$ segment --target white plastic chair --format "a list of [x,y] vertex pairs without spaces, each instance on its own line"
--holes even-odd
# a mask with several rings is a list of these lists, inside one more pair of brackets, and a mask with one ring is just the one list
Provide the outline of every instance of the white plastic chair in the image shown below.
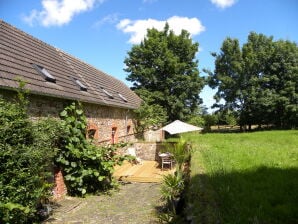
[[142,159],[138,157],[137,157],[136,153],[136,149],[132,147],[128,147],[130,148],[127,148],[127,153],[125,154],[132,156],[136,158],[136,162],[139,164],[142,164]]

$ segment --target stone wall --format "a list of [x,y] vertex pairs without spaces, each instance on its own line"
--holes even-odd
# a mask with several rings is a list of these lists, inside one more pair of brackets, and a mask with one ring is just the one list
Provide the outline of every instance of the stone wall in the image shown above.
[[89,127],[98,128],[94,130],[97,136],[98,134],[97,140],[95,137],[98,143],[113,143],[122,142],[134,142],[136,139],[134,133],[134,129],[133,114],[131,110],[103,106],[87,104],[84,104],[85,112],[86,116],[88,120]]
[[137,142],[133,144],[136,150],[136,155],[143,160],[154,161],[159,161],[160,159],[158,155],[159,153],[163,148],[164,147],[162,143],[154,142]]
[[[134,142],[136,139],[134,133],[134,129],[133,114],[131,110],[106,106],[83,103],[83,107],[87,120],[88,126],[88,130],[94,130],[94,139],[96,143],[108,143],[106,144],[121,142],[119,141],[130,142]],[[28,112],[31,118],[31,119],[35,120],[46,117],[52,117],[59,118],[59,114],[65,107],[71,103],[71,101],[55,98],[43,96],[39,96],[31,95],[29,99],[30,103]]]
[[164,131],[160,130],[161,129],[153,130],[150,129],[144,132],[144,140],[147,142],[160,142],[164,140]]

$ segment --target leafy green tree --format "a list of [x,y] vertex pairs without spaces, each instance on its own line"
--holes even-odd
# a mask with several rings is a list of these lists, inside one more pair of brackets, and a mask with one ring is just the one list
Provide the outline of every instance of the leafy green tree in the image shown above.
[[125,70],[128,74],[127,80],[133,82],[133,89],[143,100],[150,99],[147,103],[150,105],[154,104],[159,105],[165,109],[169,120],[183,119],[194,111],[202,101],[199,97],[199,93],[203,87],[204,83],[204,79],[199,77],[198,62],[195,58],[195,55],[198,50],[198,43],[193,43],[189,33],[183,29],[180,35],[175,35],[173,31],[169,29],[169,25],[167,23],[163,31],[159,31],[155,29],[148,29],[147,36],[139,45],[134,45],[128,53],[128,57],[124,61],[127,67]]
[[203,105],[200,105],[192,114],[188,116],[187,122],[196,126],[203,127],[205,126],[205,121],[204,116],[208,114],[207,107]]
[[148,94],[148,91],[143,89],[144,90],[139,90],[139,94],[143,99],[143,100],[139,108],[134,111],[135,112],[136,124],[135,126],[137,133],[141,134],[142,133],[146,130],[153,127],[157,128],[162,124],[166,122],[168,117],[167,116],[166,110],[161,106],[157,104],[154,104],[154,99],[151,98],[151,94]]
[[136,129],[137,133],[143,133],[145,130],[153,127],[158,128],[161,124],[166,122],[167,118],[165,110],[159,105],[149,104],[144,101],[138,109],[134,111],[136,115],[136,121],[137,121],[136,125]]
[[205,123],[205,130],[209,131],[211,130],[211,126],[213,126],[217,124],[218,124],[218,115],[216,114],[206,114],[205,116],[204,114],[204,118],[203,116]]
[[298,125],[298,69],[298,48],[297,44],[289,41],[280,40],[274,43],[274,49],[269,66],[265,72],[270,75],[268,78],[271,91],[270,97],[274,98],[274,109],[271,113],[274,122],[277,126],[282,127],[297,127]]
[[209,85],[213,88],[219,88],[215,96],[218,102],[224,98],[224,105],[216,104],[222,110],[229,110],[236,111],[239,115],[239,122],[241,126],[246,125],[250,128],[252,124],[274,124],[280,127],[293,127],[297,126],[297,104],[298,98],[297,94],[298,66],[298,51],[297,44],[289,41],[273,41],[273,37],[268,37],[262,34],[257,34],[253,32],[249,34],[247,42],[241,48],[237,39],[228,38],[223,42],[220,54],[212,53],[216,59],[214,72],[207,71],[209,74]]
[[273,37],[267,37],[262,34],[250,33],[247,43],[244,44],[242,48],[243,68],[243,73],[242,75],[243,79],[241,88],[241,92],[244,97],[245,101],[244,107],[241,112],[241,122],[244,124],[248,124],[250,129],[252,124],[260,124],[266,122],[266,117],[274,108],[273,101],[274,103],[274,97],[271,90],[267,84],[268,80],[268,75],[270,78],[271,74],[265,72],[266,67],[270,64],[270,60],[273,50]]
[[226,100],[224,105],[217,104],[216,107],[220,107],[221,110],[228,109],[240,109],[243,107],[244,101],[242,94],[238,91],[242,82],[242,53],[239,45],[239,41],[235,39],[227,38],[222,45],[220,54],[212,53],[212,55],[216,58],[215,63],[216,67],[214,73],[204,70],[209,73],[209,84],[211,88],[218,88],[215,98],[218,103],[222,99]]

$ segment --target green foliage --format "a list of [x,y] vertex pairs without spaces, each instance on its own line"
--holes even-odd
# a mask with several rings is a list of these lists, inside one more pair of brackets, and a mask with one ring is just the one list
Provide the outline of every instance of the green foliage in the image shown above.
[[176,214],[176,209],[177,203],[180,197],[182,192],[184,189],[184,184],[183,173],[180,171],[178,171],[174,174],[169,174],[165,176],[164,176],[161,188],[161,192],[163,199],[165,199],[167,202],[167,207],[171,213]]
[[221,125],[229,125],[233,126],[237,125],[238,121],[237,117],[237,113],[228,109],[222,109],[217,111],[216,111],[214,115],[217,119],[216,124]]
[[172,202],[175,199],[179,198],[184,188],[184,183],[183,176],[182,172],[178,172],[175,174],[169,174],[164,177],[161,189],[161,191],[163,198]]
[[63,127],[67,132],[64,137],[64,147],[61,147],[57,153],[56,160],[57,165],[62,168],[69,194],[72,195],[84,196],[88,193],[93,193],[110,188],[114,184],[112,181],[112,174],[115,165],[123,161],[124,157],[116,155],[115,152],[119,145],[114,145],[106,147],[100,147],[93,144],[86,139],[86,118],[84,115],[82,107],[80,103],[73,103],[64,109],[60,115],[63,121],[62,123]]
[[216,114],[208,114],[204,115],[205,127],[206,130],[209,131],[211,130],[211,126],[218,124],[218,115]]
[[226,115],[225,113],[224,119],[227,125],[231,125],[233,126],[237,125],[237,120],[235,116],[231,113],[227,113]]
[[165,150],[171,153],[175,161],[176,165],[176,170],[174,174],[169,174],[164,176],[162,184],[161,189],[162,198],[166,200],[166,207],[167,209],[165,213],[161,213],[159,217],[160,221],[164,223],[184,223],[185,220],[177,213],[182,212],[177,210],[178,204],[181,199],[183,193],[188,182],[188,171],[185,166],[186,165],[187,167],[190,162],[191,154],[191,146],[184,140],[181,137],[177,142],[173,143],[166,143]]
[[50,175],[49,169],[52,164],[54,152],[58,138],[55,131],[58,123],[53,122],[49,119],[33,124],[29,119],[26,112],[26,108],[27,104],[26,97],[20,89],[18,101],[14,103],[6,101],[0,98],[0,223],[30,223],[37,219],[36,210],[41,200],[49,196],[51,186],[46,180]]
[[262,34],[257,34],[253,32],[249,34],[247,42],[241,48],[237,39],[226,38],[223,43],[219,54],[212,53],[215,59],[215,69],[213,73],[209,71],[209,85],[213,88],[217,87],[218,90],[215,96],[218,102],[223,98],[225,102],[224,105],[217,105],[222,109],[235,111],[239,112],[240,125],[265,124],[274,124],[279,127],[296,127],[298,122],[297,117],[297,106],[298,94],[297,90],[298,70],[298,48],[296,43],[282,40],[277,41],[273,41],[273,37],[267,37]]
[[165,110],[159,105],[155,105],[153,104],[151,105],[143,101],[140,107],[134,111],[136,115],[137,124],[136,125],[137,132],[142,132],[147,129],[153,127],[158,127],[162,124],[166,122],[167,118]]
[[297,205],[298,191],[298,139],[297,137],[298,131],[265,131],[261,132],[232,134],[207,134],[203,135],[191,134],[183,136],[189,139],[194,143],[194,149],[192,154],[190,187],[188,193],[188,199],[192,208],[189,215],[194,217],[193,223],[217,223],[215,222],[225,223],[297,223],[298,219],[298,209]]
[[165,143],[165,151],[171,153],[174,159],[177,164],[177,170],[181,171],[182,173],[182,168],[185,163],[190,161],[191,151],[191,147],[189,143],[187,142],[182,138],[181,137],[178,141],[173,143],[169,142]]
[[133,82],[133,88],[148,105],[158,105],[164,109],[169,119],[173,121],[177,119],[182,119],[193,113],[201,101],[199,97],[199,93],[203,87],[204,83],[204,79],[199,77],[198,62],[195,58],[195,55],[198,50],[198,43],[193,43],[189,33],[185,30],[179,35],[175,35],[173,31],[169,30],[168,23],[162,32],[155,29],[148,29],[147,35],[140,45],[134,45],[125,60],[126,67],[125,71],[129,73],[127,80]]
[[205,126],[205,121],[204,116],[196,115],[197,116],[193,116],[188,120],[188,124],[189,123],[196,126],[203,127]]

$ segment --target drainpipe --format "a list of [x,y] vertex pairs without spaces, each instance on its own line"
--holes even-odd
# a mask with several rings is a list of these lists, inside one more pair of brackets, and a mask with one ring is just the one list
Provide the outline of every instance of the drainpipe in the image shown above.
[[128,116],[129,109],[128,109],[125,114],[125,133],[126,131],[125,139],[126,144],[128,141],[128,132],[127,128]]

